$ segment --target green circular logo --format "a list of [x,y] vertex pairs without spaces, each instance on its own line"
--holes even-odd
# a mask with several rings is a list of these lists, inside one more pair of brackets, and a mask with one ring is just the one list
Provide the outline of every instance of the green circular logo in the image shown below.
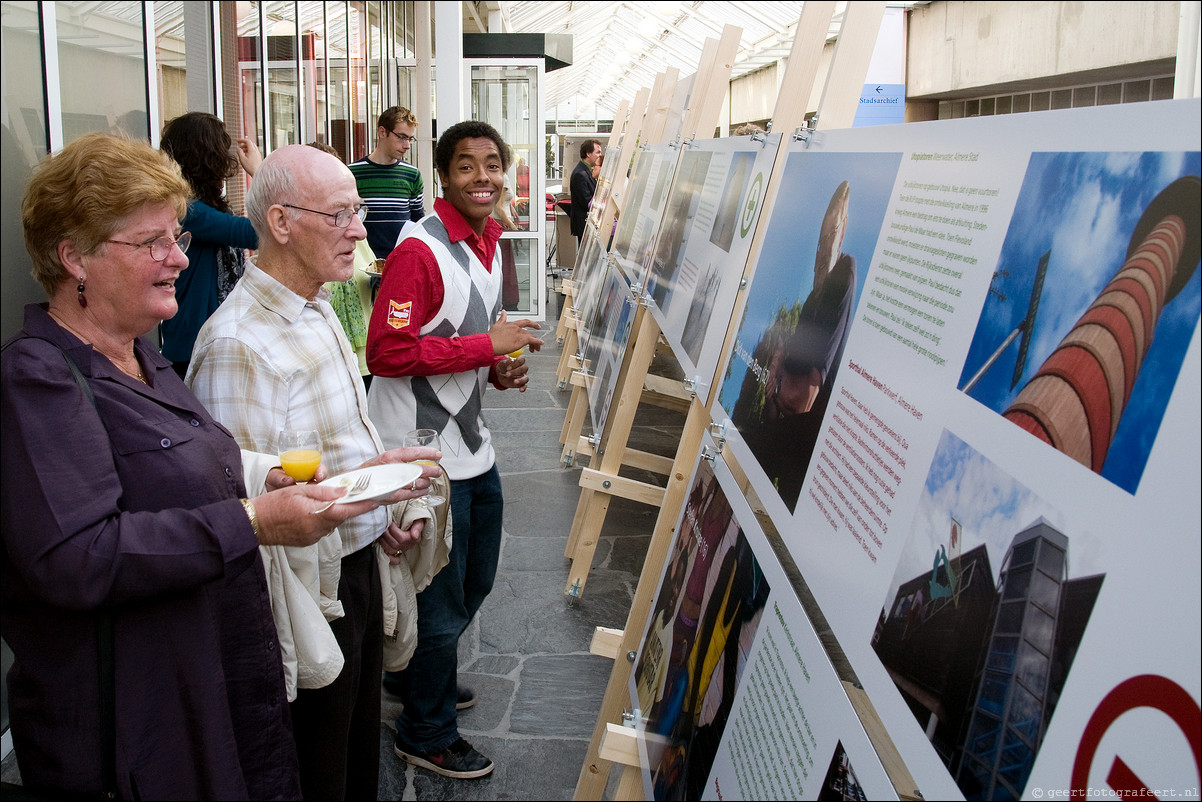
[[763,186],[763,172],[757,173],[748,192],[747,199],[743,209],[740,232],[741,237],[747,237],[756,218],[756,214],[760,203]]

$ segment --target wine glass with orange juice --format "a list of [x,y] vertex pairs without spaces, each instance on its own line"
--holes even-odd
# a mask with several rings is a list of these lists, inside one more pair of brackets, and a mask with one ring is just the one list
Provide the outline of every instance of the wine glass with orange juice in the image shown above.
[[[422,447],[433,448],[441,451],[441,441],[437,431],[430,428],[420,428],[408,432],[403,439],[403,446],[407,448],[414,447]],[[424,497],[428,505],[436,506],[445,502],[446,498],[438,493],[428,491]],[[441,468],[436,460],[415,460],[413,463],[437,466]]]
[[[526,331],[541,341],[544,339],[547,330],[539,328],[525,328]],[[529,346],[523,345],[517,349],[506,354],[509,359],[516,359],[521,356],[524,352],[528,350]]]
[[280,430],[278,452],[282,469],[298,483],[308,482],[312,480],[321,461],[320,439],[316,430]]

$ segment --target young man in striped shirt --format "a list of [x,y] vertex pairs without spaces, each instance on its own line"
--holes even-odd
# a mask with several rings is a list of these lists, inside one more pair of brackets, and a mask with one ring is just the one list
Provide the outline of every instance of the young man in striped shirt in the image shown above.
[[369,211],[365,222],[370,247],[377,259],[386,259],[396,245],[400,231],[406,222],[420,220],[424,215],[422,177],[417,169],[403,160],[416,138],[417,119],[408,108],[394,106],[385,110],[378,119],[376,147],[367,157],[349,165],[355,177],[358,191]]

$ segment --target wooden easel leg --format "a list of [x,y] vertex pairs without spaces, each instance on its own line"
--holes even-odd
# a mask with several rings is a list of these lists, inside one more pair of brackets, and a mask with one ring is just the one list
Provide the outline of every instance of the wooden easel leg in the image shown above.
[[578,386],[573,386],[572,395],[565,416],[565,420],[561,432],[560,441],[563,446],[562,461],[566,464],[571,464],[572,456],[576,451],[577,445],[588,410],[588,400],[586,388]]
[[629,680],[634,666],[623,655],[639,648],[653,600],[658,588],[658,579],[670,552],[678,518],[688,492],[688,481],[710,418],[709,412],[701,402],[694,399],[682,431],[674,465],[636,589],[619,649],[601,706],[591,742],[581,769],[574,800],[600,800],[605,790],[611,763],[599,756],[600,745],[609,723],[621,722],[621,715],[630,705]]
[[641,799],[645,796],[641,767],[627,766],[623,771],[615,793],[615,800],[630,800]]
[[574,559],[584,519],[592,500],[595,491],[588,488],[582,488],[564,554],[569,559]]
[[556,329],[556,339],[562,341],[566,334],[569,323],[569,318],[568,311],[575,305],[574,290],[574,286],[571,282],[567,282],[562,286],[563,294],[563,298],[560,308],[561,310]]
[[559,362],[557,370],[557,381],[559,389],[565,389],[568,385],[579,342],[578,337],[578,332],[573,321],[568,325],[564,338]]
[[583,591],[589,575],[596,548],[611,498],[609,494],[596,492],[588,489],[582,489],[581,499],[578,505],[576,520],[573,527],[573,532],[569,537],[569,542],[573,547],[569,556],[572,562],[565,588],[565,594],[577,598],[583,595]]

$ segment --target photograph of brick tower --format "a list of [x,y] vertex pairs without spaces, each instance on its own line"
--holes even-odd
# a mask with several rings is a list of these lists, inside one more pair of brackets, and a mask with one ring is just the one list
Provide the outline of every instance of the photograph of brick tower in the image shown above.
[[1020,799],[1064,687],[1105,577],[1093,563],[1104,550],[1090,533],[1069,533],[1056,510],[951,433],[944,431],[926,482],[913,527],[874,632],[872,646],[923,731],[967,799]]
[[1130,153],[1033,153],[958,387],[971,397],[1129,493],[1135,493],[1199,315],[1199,256],[1202,251],[1202,186],[1199,153],[1134,152]]

